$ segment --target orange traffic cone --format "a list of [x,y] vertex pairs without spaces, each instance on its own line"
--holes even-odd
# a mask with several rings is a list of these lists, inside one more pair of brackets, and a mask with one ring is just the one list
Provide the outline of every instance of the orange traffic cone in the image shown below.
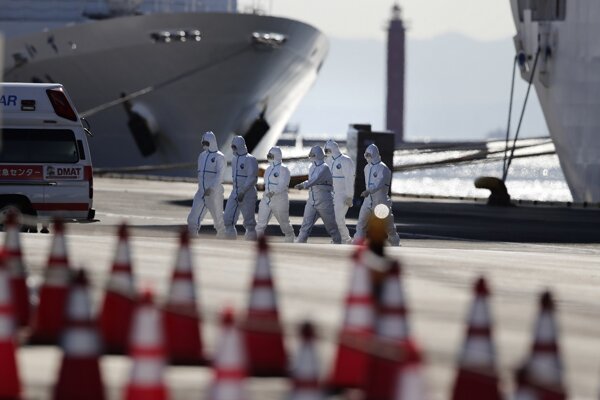
[[534,339],[530,356],[526,363],[526,374],[529,382],[535,390],[539,400],[564,400],[567,396],[563,378],[562,363],[558,341],[558,329],[554,314],[555,305],[551,293],[548,290],[541,295],[540,302],[540,311],[534,329]]
[[210,389],[208,400],[246,400],[247,398],[244,382],[246,377],[246,353],[243,339],[235,323],[232,309],[225,309],[221,316],[221,323],[222,327],[219,337],[213,362],[214,377]]
[[88,292],[88,284],[86,275],[83,270],[78,270],[70,290],[66,310],[66,327],[62,339],[63,357],[58,380],[54,390],[54,399],[58,400],[67,399],[82,399],[101,400],[105,398],[99,363],[99,356],[101,352],[101,344],[95,321],[92,316],[91,304]]
[[459,369],[454,384],[452,399],[457,400],[466,400],[476,398],[488,399],[493,400],[502,398],[499,388],[499,379],[497,373],[495,358],[495,348],[492,335],[492,323],[488,301],[489,291],[485,278],[479,278],[474,285],[474,297],[469,316],[466,338],[459,361]]
[[180,235],[180,246],[172,276],[172,280],[165,312],[164,314],[167,349],[171,363],[182,365],[197,365],[206,363],[203,352],[201,329],[199,325],[201,321],[196,302],[196,289],[194,281],[192,262],[192,257],[189,246],[190,241],[188,232],[185,228]]
[[407,364],[408,357],[407,346],[409,340],[409,329],[406,317],[407,312],[405,303],[405,299],[400,280],[400,264],[395,260],[388,269],[382,282],[376,326],[376,335],[373,341],[372,355],[368,370],[365,391],[365,400],[392,399],[395,392],[399,369]]
[[407,340],[410,335],[409,324],[407,318],[407,310],[405,297],[403,288],[401,284],[401,269],[400,265],[397,261],[393,261],[391,266],[387,270],[382,284],[380,300],[377,310],[376,333],[378,337],[380,337],[397,341]]
[[292,381],[292,391],[288,399],[291,400],[320,400],[324,398],[324,394],[321,387],[320,379],[319,362],[315,346],[315,329],[311,322],[304,322],[300,328],[300,334],[301,338],[298,352],[293,360],[290,373]]
[[0,254],[0,399],[20,399],[21,385],[16,361],[15,346],[14,314],[12,304],[12,297],[9,271],[6,265],[6,261],[3,254]]
[[373,334],[374,320],[374,309],[371,276],[369,270],[362,261],[362,256],[365,249],[360,246],[353,255],[354,266],[350,282],[350,287],[346,299],[346,306],[343,325],[339,335],[339,343],[331,375],[328,382],[328,386],[331,391],[338,391],[344,388],[362,388],[366,381],[370,356],[367,351]]
[[409,339],[403,343],[404,361],[398,370],[393,400],[424,400],[429,399],[424,377],[421,352],[412,340]]
[[125,400],[143,400],[147,399],[158,400],[164,400],[168,398],[167,389],[164,382],[165,356],[164,338],[161,312],[154,306],[152,292],[144,292],[134,315],[131,332],[130,353],[133,363],[131,370],[129,382],[125,390]]
[[56,344],[64,327],[64,311],[72,272],[69,266],[67,255],[66,242],[64,235],[64,226],[61,220],[56,220],[53,239],[50,253],[45,274],[45,280],[39,292],[39,303],[36,311],[33,317],[32,328],[32,333],[29,340],[31,344]]
[[27,277],[27,272],[23,261],[20,240],[20,228],[17,219],[17,215],[13,212],[8,214],[4,224],[6,234],[5,238],[4,249],[6,256],[6,262],[10,273],[11,285],[15,315],[15,321],[20,326],[25,326],[29,324],[31,316],[31,308],[28,289],[26,281]]
[[270,377],[287,376],[287,358],[277,305],[277,296],[272,278],[271,269],[266,240],[263,235],[258,241],[258,252],[249,301],[249,305],[245,325],[245,336],[248,359],[248,371],[250,376]]
[[100,315],[100,328],[105,345],[106,351],[111,354],[126,354],[128,345],[129,335],[132,316],[135,308],[135,295],[134,280],[132,271],[130,250],[127,225],[124,222],[119,228],[118,235],[119,237],[111,272],[107,286],[102,308]]

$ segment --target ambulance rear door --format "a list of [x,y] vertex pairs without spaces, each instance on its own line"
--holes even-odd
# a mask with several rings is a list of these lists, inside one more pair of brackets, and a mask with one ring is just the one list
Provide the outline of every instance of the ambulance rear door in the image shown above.
[[91,175],[91,165],[88,161],[90,156],[86,152],[82,140],[78,140],[73,129],[55,129],[50,135],[48,131],[42,140],[48,148],[45,159],[43,174],[46,182],[44,204],[38,207],[39,213],[54,216],[62,216],[66,218],[85,219],[91,206],[91,201],[89,189],[89,175]]

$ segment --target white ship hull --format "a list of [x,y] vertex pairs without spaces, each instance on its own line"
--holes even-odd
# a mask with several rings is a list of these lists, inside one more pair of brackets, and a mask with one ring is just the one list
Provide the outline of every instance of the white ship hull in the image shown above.
[[578,202],[600,202],[600,40],[600,2],[592,0],[546,2],[543,10],[528,11],[533,7],[522,1],[510,0],[517,29],[515,40],[517,52],[523,52],[527,57],[526,65],[521,66],[523,78],[528,80],[531,74],[537,50],[541,49],[533,80],[560,163],[574,200]]
[[[314,82],[328,51],[328,42],[321,32],[305,24],[287,19],[245,14],[195,13],[178,13],[124,17],[78,24],[45,32],[11,38],[6,43],[4,81],[54,81],[64,84],[80,112],[87,116],[95,136],[90,141],[95,167],[124,167],[194,162],[201,150],[200,139],[203,131],[214,130],[222,148],[229,149],[228,142],[234,134],[245,134],[262,111],[269,128],[253,151],[260,158],[265,156],[268,148],[274,144],[299,101]],[[131,114],[126,111],[126,104],[132,106],[137,115],[142,117],[153,134],[151,138],[156,147],[156,152],[143,156],[130,128]],[[152,33],[168,31],[173,32],[181,29],[201,31],[201,41],[172,41],[168,43],[152,40]],[[286,35],[284,44],[272,46],[252,43],[253,32],[270,32]],[[195,168],[165,172],[180,175],[195,175]],[[121,99],[122,92],[131,100],[125,104]]]

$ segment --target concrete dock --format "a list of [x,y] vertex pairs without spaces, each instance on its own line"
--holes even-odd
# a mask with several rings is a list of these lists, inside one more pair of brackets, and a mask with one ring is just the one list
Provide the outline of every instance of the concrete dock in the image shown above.
[[[497,352],[505,390],[511,389],[513,370],[528,355],[540,291],[549,287],[557,299],[561,350],[565,360],[566,382],[572,399],[597,398],[600,386],[600,210],[566,209],[549,207],[500,209],[462,202],[399,199],[393,206],[403,247],[386,249],[388,254],[401,260],[413,334],[424,349],[427,362],[427,380],[433,399],[447,399],[465,331],[465,318],[471,299],[471,287],[475,278],[484,274],[491,284]],[[177,233],[184,223],[197,185],[191,183],[99,178],[94,181],[96,222],[67,225],[68,246],[73,266],[89,268],[95,304],[99,304],[114,252],[117,226],[123,221],[130,223],[135,274],[138,287],[153,286],[160,299],[166,292],[177,247]],[[295,350],[295,329],[303,319],[310,318],[318,324],[323,374],[329,371],[350,271],[349,257],[353,249],[351,245],[331,245],[321,225],[307,244],[284,244],[277,226],[272,225],[268,232],[274,235],[271,248],[281,316],[286,326],[288,351]],[[218,311],[229,303],[241,314],[245,311],[255,252],[255,243],[217,240],[211,227],[206,227],[201,237],[193,241],[195,269],[201,307],[205,316],[204,328],[209,355],[215,343]],[[46,399],[55,380],[61,352],[56,347],[22,347],[19,351],[20,370],[26,385],[26,398]],[[205,399],[212,372],[207,368],[169,367],[168,382],[174,399]],[[50,245],[50,235],[22,234],[23,248],[30,271],[32,285],[38,285]],[[129,361],[127,357],[107,356],[102,359],[104,378],[111,398],[119,398],[128,376]],[[280,379],[250,379],[252,399],[282,399],[288,387],[287,381]],[[291,215],[297,233],[306,192],[291,191]],[[357,212],[358,208],[351,212],[348,224],[353,228]]]

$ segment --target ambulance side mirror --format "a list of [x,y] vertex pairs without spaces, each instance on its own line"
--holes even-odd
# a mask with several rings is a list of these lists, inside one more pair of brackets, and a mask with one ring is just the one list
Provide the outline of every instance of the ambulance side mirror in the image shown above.
[[94,136],[91,130],[91,126],[89,122],[86,118],[82,117],[79,119],[81,119],[83,126],[83,128],[85,132],[89,137],[93,137]]

